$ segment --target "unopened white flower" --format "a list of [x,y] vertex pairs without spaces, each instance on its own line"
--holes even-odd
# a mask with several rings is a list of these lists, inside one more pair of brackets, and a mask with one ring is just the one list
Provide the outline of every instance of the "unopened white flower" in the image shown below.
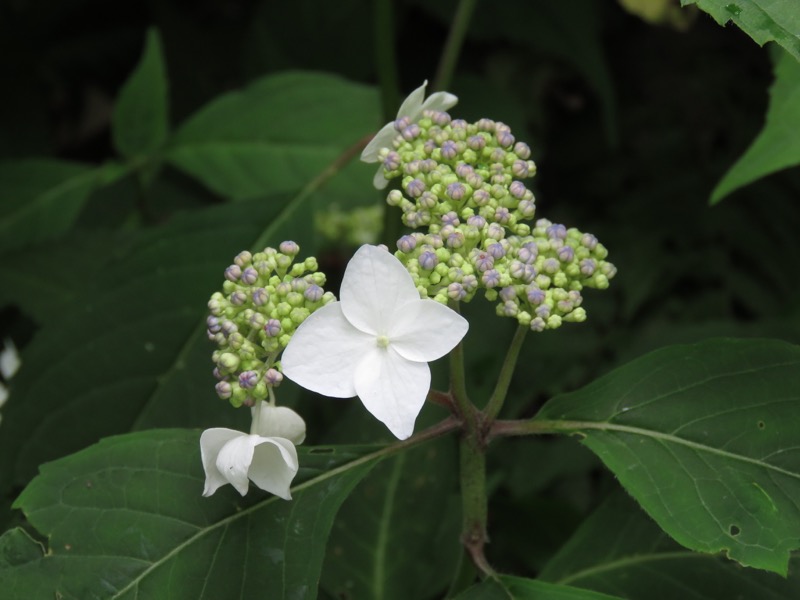
[[393,255],[380,247],[365,245],[358,250],[346,268],[341,287],[341,301],[328,304],[317,310],[298,327],[283,354],[282,367],[285,375],[303,387],[327,396],[346,398],[358,395],[365,407],[400,439],[408,438],[413,431],[415,420],[423,405],[430,386],[430,370],[427,363],[448,353],[467,333],[468,322],[453,310],[433,300],[421,299],[409,273]]
[[253,432],[248,434],[225,428],[212,428],[203,432],[200,439],[202,461],[206,476],[204,496],[210,496],[221,486],[229,483],[243,496],[247,493],[250,480],[259,488],[287,500],[291,500],[290,485],[299,468],[295,445],[302,443],[305,437],[305,423],[299,415],[287,407],[275,407],[261,401],[260,410],[253,410]]
[[[446,111],[457,103],[458,99],[455,95],[445,92],[435,92],[425,99],[425,91],[427,83],[427,79],[420,87],[416,89],[403,101],[397,114],[397,120],[407,116],[412,123],[418,121],[425,110]],[[368,163],[379,162],[379,151],[383,148],[391,148],[394,139],[398,134],[394,122],[390,122],[381,129],[364,149],[361,155],[361,160]],[[389,181],[384,177],[382,167],[376,174],[373,182],[376,188],[384,189]]]
[[0,351],[0,372],[5,380],[9,380],[17,371],[22,363],[16,348],[12,340],[7,338],[4,343],[4,347],[2,351]]

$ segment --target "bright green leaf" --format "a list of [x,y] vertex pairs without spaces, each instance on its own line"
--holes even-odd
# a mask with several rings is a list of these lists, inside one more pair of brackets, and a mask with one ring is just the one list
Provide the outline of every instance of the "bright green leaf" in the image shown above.
[[[221,195],[238,200],[299,189],[360,140],[380,128],[378,98],[372,89],[329,75],[296,72],[269,76],[256,81],[243,90],[227,94],[213,101],[185,122],[175,134],[166,153],[167,160]],[[360,169],[369,184],[375,169],[365,165]],[[348,184],[345,177],[333,185]]]
[[[800,574],[793,572],[787,580],[775,574],[755,569],[743,569],[737,564],[721,557],[692,552],[674,543],[625,493],[615,494],[586,520],[570,540],[551,560],[540,575],[541,579],[559,584],[577,586],[636,600],[671,600],[685,597],[686,590],[691,590],[693,600],[717,600],[721,598],[736,598],[740,600],[793,600],[800,597]],[[652,586],[655,576],[659,586]]]
[[724,25],[731,20],[757,43],[761,45],[773,40],[800,61],[800,11],[795,0],[681,0],[681,5],[695,4],[713,17],[718,24]]
[[69,230],[77,218],[89,195],[95,187],[110,183],[123,174],[120,165],[110,164],[97,168],[92,168],[81,164],[51,159],[30,159],[0,162],[0,254],[53,239]]
[[472,587],[457,596],[455,600],[620,600],[619,596],[612,596],[593,591],[540,581],[509,576],[501,576],[494,579],[488,579],[482,583]]
[[735,190],[765,176],[785,168],[800,165],[800,138],[796,133],[800,128],[800,63],[788,54],[782,52],[775,67],[775,81],[770,90],[770,102],[766,117],[766,124],[752,144],[723,177],[711,194],[711,204],[716,203]]
[[662,349],[627,364],[578,391],[551,399],[534,419],[545,427],[584,435],[584,443],[598,455],[656,522],[680,544],[700,552],[724,552],[739,563],[786,574],[790,552],[800,546],[800,454],[789,450],[800,445],[800,347],[773,340],[742,340],[724,339]]
[[332,532],[322,578],[322,587],[335,598],[368,598],[374,600],[400,600],[424,598],[446,588],[457,559],[463,550],[459,542],[460,512],[455,502],[457,459],[452,437],[407,452],[384,462],[351,495],[344,504]]
[[15,597],[31,600],[59,597],[69,600],[84,600],[88,598],[196,600],[237,597],[302,600],[315,598],[326,541],[335,513],[352,488],[366,475],[375,461],[365,448],[298,448],[300,468],[289,502],[252,488],[244,499],[228,485],[209,498],[202,498],[204,475],[200,460],[198,432],[186,430],[151,430],[102,440],[99,444],[42,467],[40,474],[25,490],[14,505],[24,511],[30,523],[49,540],[47,554],[0,572],[0,589],[16,591]]
[[152,154],[165,142],[168,132],[168,83],[160,39],[157,30],[151,28],[147,34],[144,52],[140,61],[122,88],[118,96],[112,119],[112,135],[115,148],[122,155],[128,158]]

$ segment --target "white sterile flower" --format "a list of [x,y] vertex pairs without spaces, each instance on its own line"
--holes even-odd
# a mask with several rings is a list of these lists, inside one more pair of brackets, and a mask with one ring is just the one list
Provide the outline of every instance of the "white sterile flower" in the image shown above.
[[[416,89],[403,101],[397,114],[397,120],[407,116],[412,123],[418,121],[425,110],[446,111],[457,103],[458,99],[455,95],[445,92],[435,92],[425,99],[425,90],[428,83],[426,79],[422,86]],[[395,127],[395,122],[390,122],[381,129],[364,149],[361,155],[361,160],[368,163],[379,162],[379,151],[383,148],[391,148],[395,137],[399,134]],[[376,188],[384,189],[389,181],[384,177],[382,167],[376,174],[373,182]]]
[[365,407],[400,439],[409,437],[429,390],[431,375],[427,363],[448,353],[467,333],[468,322],[453,310],[433,300],[421,299],[409,273],[393,255],[380,247],[365,245],[358,250],[346,268],[341,287],[341,301],[327,304],[310,315],[296,330],[283,354],[282,367],[285,375],[303,387],[327,396],[346,398],[358,395]]
[[210,496],[221,486],[229,483],[243,496],[247,493],[250,480],[259,488],[287,500],[291,500],[290,485],[299,468],[295,445],[302,443],[305,437],[305,423],[299,415],[287,407],[273,407],[262,401],[259,410],[253,410],[253,432],[248,434],[225,428],[212,428],[203,432],[200,439],[202,461],[206,476],[204,496]]
[[2,351],[0,351],[0,372],[5,380],[9,380],[17,371],[21,364],[18,352],[12,340],[7,338],[4,343],[4,347]]

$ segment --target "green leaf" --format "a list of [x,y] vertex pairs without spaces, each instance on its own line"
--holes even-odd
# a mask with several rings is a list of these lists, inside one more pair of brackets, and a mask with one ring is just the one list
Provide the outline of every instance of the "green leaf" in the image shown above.
[[494,579],[488,579],[480,584],[472,587],[457,596],[455,600],[620,600],[619,596],[612,596],[593,591],[540,581],[509,576],[501,576]]
[[[0,485],[25,484],[40,463],[77,450],[106,436],[137,429],[182,426],[237,426],[250,416],[235,410],[214,395],[210,358],[213,348],[204,331],[208,297],[222,285],[224,269],[236,254],[262,236],[274,245],[309,226],[286,221],[301,202],[283,197],[273,197],[254,203],[224,205],[175,217],[165,225],[140,232],[127,251],[105,267],[89,289],[68,306],[60,307],[61,315],[70,315],[43,329],[25,349],[22,368],[14,380],[13,392],[3,410],[0,439]],[[310,253],[303,236],[296,238],[305,257]],[[280,391],[283,403],[292,396],[292,386]]]
[[448,438],[409,451],[384,462],[347,498],[332,532],[322,578],[322,587],[338,600],[369,598],[373,600],[398,600],[425,598],[445,588],[462,549],[458,541],[460,518],[456,494],[457,459],[454,439]]
[[[167,160],[221,195],[238,200],[299,189],[348,149],[380,126],[377,94],[370,88],[329,75],[296,72],[269,76],[256,81],[243,90],[227,94],[215,100],[186,121],[177,131],[166,152]],[[375,169],[374,165],[357,167],[369,183]],[[347,178],[340,178],[338,185],[347,184]]]
[[[613,593],[632,600],[669,600],[686,597],[686,590],[692,590],[692,598],[696,600],[716,600],[720,598],[736,598],[740,600],[793,600],[800,597],[800,577],[795,570],[787,580],[778,575],[754,569],[743,569],[737,564],[720,557],[688,551],[674,542],[645,514],[627,494],[617,492],[586,520],[565,546],[553,557],[540,575],[541,579],[559,584],[576,586],[606,593]],[[654,577],[658,578],[658,586],[653,586]]]
[[680,544],[700,552],[723,553],[743,564],[786,574],[790,552],[800,546],[800,454],[790,450],[800,446],[800,347],[773,340],[720,340],[665,348],[627,364],[578,391],[549,400],[532,422],[549,429],[582,434],[585,444],[597,454],[654,520]]
[[152,154],[166,141],[168,133],[168,87],[166,71],[159,34],[156,29],[150,29],[147,33],[144,51],[139,63],[121,89],[117,100],[112,119],[112,135],[115,148],[121,155],[130,158]]
[[793,55],[795,59],[800,60],[800,17],[795,0],[681,0],[681,6],[696,4],[699,8],[712,16],[718,24],[723,26],[731,20],[757,43],[761,45],[773,40]]
[[200,458],[198,432],[183,430],[151,430],[102,440],[99,444],[42,467],[40,475],[27,487],[14,505],[23,510],[33,526],[49,540],[46,555],[0,572],[0,590],[16,590],[16,597],[31,600],[58,597],[77,600],[92,598],[212,599],[227,598],[315,599],[326,539],[336,512],[353,487],[365,476],[377,459],[364,448],[297,448],[301,467],[292,489],[293,499],[287,502],[252,487],[244,499],[228,485],[209,498],[201,498],[204,476]]
[[77,218],[89,195],[96,186],[109,184],[123,174],[123,170],[119,165],[111,164],[96,168],[75,163],[51,159],[27,159],[0,162],[0,253],[51,240],[69,230]]
[[41,544],[35,541],[26,531],[18,526],[3,533],[0,537],[0,574],[4,570],[27,563],[42,556],[44,549]]
[[782,52],[775,66],[775,81],[770,90],[770,102],[764,127],[751,145],[723,177],[712,192],[710,203],[715,204],[735,190],[765,176],[785,168],[800,165],[800,138],[794,133],[800,129],[800,63],[788,54]]

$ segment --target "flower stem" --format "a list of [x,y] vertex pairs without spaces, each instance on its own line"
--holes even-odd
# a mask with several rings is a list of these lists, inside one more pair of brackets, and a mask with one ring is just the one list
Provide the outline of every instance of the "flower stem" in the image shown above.
[[[450,353],[449,357],[450,365],[450,394],[454,403],[458,414],[464,421],[466,425],[466,430],[470,432],[476,430],[476,411],[475,407],[469,400],[466,389],[464,363],[463,338],[453,349]],[[459,310],[459,302],[451,300],[447,305],[458,314]]]
[[374,30],[375,34],[376,68],[381,94],[383,121],[393,121],[399,102],[399,92],[393,21],[393,13],[392,0],[376,0],[374,16],[375,20]]
[[504,403],[521,348],[529,328],[523,325],[519,325],[508,349],[494,390],[484,410],[485,419],[487,424],[491,424],[499,413]]
[[476,4],[476,0],[460,0],[441,56],[433,86],[434,90],[443,90],[450,85],[461,48]]
[[462,530],[461,541],[476,567],[486,575],[493,575],[494,571],[486,559],[484,553],[484,547],[488,539],[486,526],[487,522],[487,509],[485,443],[481,440],[478,432],[465,432],[460,442],[460,470],[462,501]]

